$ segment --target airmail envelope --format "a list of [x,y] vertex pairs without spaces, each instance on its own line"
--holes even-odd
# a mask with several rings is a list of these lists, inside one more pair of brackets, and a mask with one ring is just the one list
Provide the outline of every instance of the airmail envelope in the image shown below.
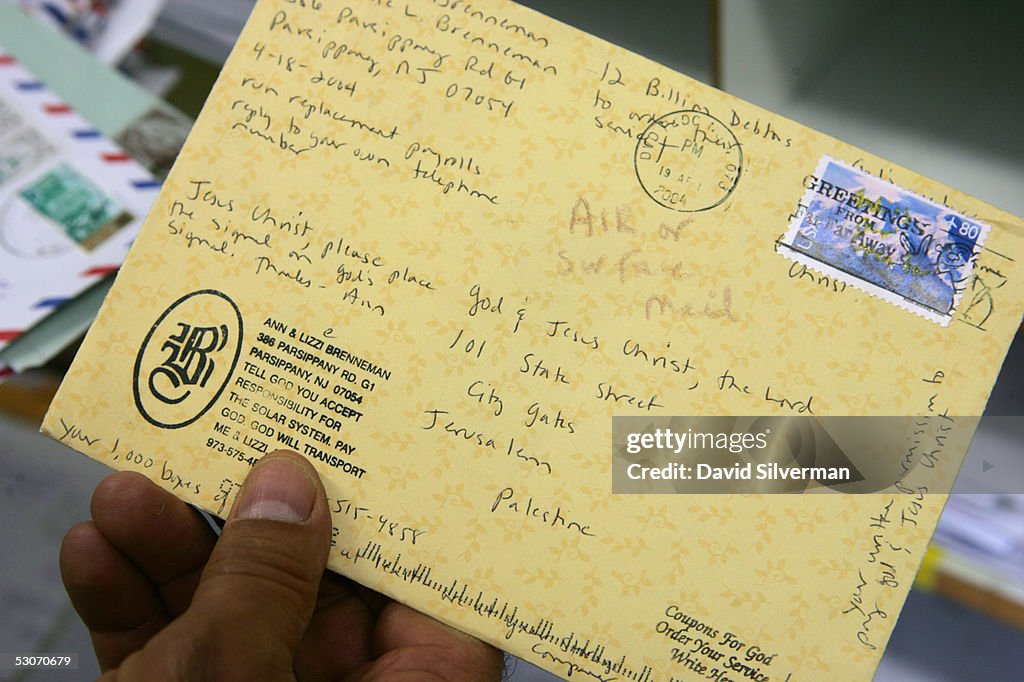
[[[948,420],[980,414],[1023,311],[1024,226],[1020,219],[914,173],[891,164],[509,2],[295,2],[260,0],[43,425],[44,431],[114,468],[140,471],[192,504],[225,516],[251,464],[277,447],[304,453],[323,473],[335,521],[330,567],[566,678],[605,680],[869,680],[887,642],[963,454],[939,433]],[[914,475],[875,495],[612,494],[612,416],[663,416],[921,416],[921,429],[891,438],[891,453]]]

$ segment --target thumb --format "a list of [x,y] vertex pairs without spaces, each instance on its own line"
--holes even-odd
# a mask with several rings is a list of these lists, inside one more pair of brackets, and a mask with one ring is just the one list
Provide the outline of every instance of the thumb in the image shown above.
[[[210,634],[221,653],[222,664],[231,668],[231,680],[239,673],[239,664],[257,671],[262,679],[291,677],[295,651],[311,619],[330,546],[331,524],[324,488],[312,464],[294,452],[279,451],[263,457],[248,475],[203,574],[185,619],[195,622],[199,630]],[[218,675],[215,669],[213,679],[229,679]]]

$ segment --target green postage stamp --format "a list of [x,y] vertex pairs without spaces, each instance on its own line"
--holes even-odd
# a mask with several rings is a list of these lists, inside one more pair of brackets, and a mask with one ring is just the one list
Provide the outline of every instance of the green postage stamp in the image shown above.
[[133,216],[98,187],[69,165],[62,163],[49,171],[20,191],[20,195],[38,211],[55,223],[73,240],[88,252],[92,250],[131,221]]

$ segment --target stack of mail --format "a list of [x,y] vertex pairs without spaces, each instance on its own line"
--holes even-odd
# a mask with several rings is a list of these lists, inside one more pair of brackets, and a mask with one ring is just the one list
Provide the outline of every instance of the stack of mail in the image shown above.
[[[5,360],[5,348],[70,300],[85,292],[119,267],[161,183],[75,111],[0,46],[0,274],[0,360]],[[4,372],[25,367],[14,361]]]
[[[0,146],[0,230],[5,236],[0,254],[0,368],[19,371],[41,364],[82,334],[94,317],[114,271],[120,263],[160,184],[155,177],[166,173],[192,124],[190,120],[97,60],[69,38],[39,23],[14,5],[0,1],[0,109],[4,117]],[[71,185],[55,180],[48,187],[62,197],[74,197],[61,207],[68,211],[94,208],[100,212],[95,225],[87,222],[74,229],[90,233],[81,244],[61,228],[62,216],[38,203],[38,194],[25,193],[32,183],[62,165],[73,170],[62,175],[64,181],[73,180],[80,194],[63,194]],[[103,209],[112,214],[111,221],[101,222]]]

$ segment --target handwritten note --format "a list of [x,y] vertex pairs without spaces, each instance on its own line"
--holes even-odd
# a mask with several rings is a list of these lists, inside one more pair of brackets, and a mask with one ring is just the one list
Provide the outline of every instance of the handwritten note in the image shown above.
[[[980,413],[1024,304],[1019,283],[1024,242],[1020,219],[509,2],[260,0],[43,425],[46,433],[116,468],[140,471],[193,504],[224,515],[251,465],[270,450],[288,447],[310,458],[325,476],[335,525],[330,567],[567,678],[644,681],[871,679],[942,505],[939,483],[955,475],[963,451],[933,446],[946,420]],[[611,495],[611,415],[921,415],[922,433],[901,433],[891,444],[906,473],[892,495]],[[913,196],[942,197],[948,213],[984,223],[964,256],[972,263],[946,327],[867,292],[855,280],[871,274],[787,260],[783,239],[806,194],[825,155],[869,175],[876,166]],[[845,210],[876,227],[888,200],[844,188]],[[933,254],[907,233],[918,264]]]

